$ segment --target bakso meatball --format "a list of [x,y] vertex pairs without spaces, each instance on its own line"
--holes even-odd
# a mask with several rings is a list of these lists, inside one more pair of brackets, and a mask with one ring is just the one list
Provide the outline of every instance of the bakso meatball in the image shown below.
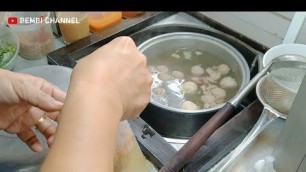
[[219,68],[217,69],[220,74],[223,75],[227,75],[230,71],[231,70],[229,66],[226,64],[221,64],[217,67]]
[[161,95],[165,93],[165,89],[164,89],[160,87],[155,87],[157,88],[153,88],[152,91],[153,93],[157,95]]
[[202,55],[202,52],[197,50],[197,51],[194,52],[197,56]]
[[172,75],[173,78],[178,79],[184,79],[184,73],[183,73],[179,71],[172,71],[171,75]]
[[211,91],[211,94],[215,96],[217,100],[218,99],[225,99],[226,95],[226,91],[224,89],[217,87],[215,89],[214,87]]
[[191,69],[192,74],[196,76],[200,76],[204,74],[204,69],[199,65],[194,65],[196,66],[192,66]]
[[206,94],[202,96],[201,99],[204,103],[210,103],[215,102],[216,99],[215,96],[214,96],[210,94]]
[[225,89],[238,87],[236,86],[238,85],[235,79],[229,76],[230,77],[227,77],[223,78],[220,82],[220,87],[224,88]]
[[163,81],[170,81],[172,79],[170,75],[165,73],[160,73],[159,75],[158,73],[158,78]]
[[197,84],[209,84],[209,82],[207,78],[208,77],[192,77],[191,80]]
[[187,93],[188,94],[194,94],[196,93],[198,88],[197,84],[195,84],[195,83],[191,81],[187,81],[186,83],[185,81],[182,85],[182,88],[183,92]]
[[184,58],[188,60],[192,60],[192,55],[190,51],[183,51]]
[[198,110],[199,108],[196,104],[190,101],[183,101],[185,102],[181,103],[180,108],[184,110]]
[[213,70],[212,68],[208,67],[206,70],[206,71],[209,75],[209,77],[213,80],[217,80],[221,78],[221,76],[220,72],[216,71],[218,70]]
[[160,66],[156,66],[155,69],[156,70],[162,73],[167,73],[168,71],[168,67],[164,65],[158,65]]
[[173,53],[172,52],[171,57],[178,59],[180,58],[180,55],[175,53]]

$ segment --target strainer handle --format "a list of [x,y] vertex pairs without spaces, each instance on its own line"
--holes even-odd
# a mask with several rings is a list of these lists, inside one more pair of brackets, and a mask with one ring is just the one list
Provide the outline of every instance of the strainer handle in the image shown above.
[[277,118],[277,116],[269,111],[268,109],[264,108],[262,112],[260,117],[255,124],[252,129],[239,145],[238,145],[230,155],[225,158],[227,159],[222,160],[222,163],[218,165],[215,169],[215,171],[223,171],[228,168],[228,166],[232,164],[237,158],[241,152],[245,150],[245,149],[269,124]]
[[199,149],[208,139],[229,117],[233,112],[235,108],[231,103],[227,102],[224,106],[205,123],[189,140],[163,167],[158,171],[161,172],[178,172],[192,157]]

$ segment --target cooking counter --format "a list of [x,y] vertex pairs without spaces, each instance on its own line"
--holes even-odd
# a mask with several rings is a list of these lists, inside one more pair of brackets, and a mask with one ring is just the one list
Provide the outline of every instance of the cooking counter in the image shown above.
[[[125,35],[133,35],[133,33],[141,31],[143,28],[147,28],[168,25],[193,26],[201,28],[210,32],[230,43],[242,53],[247,59],[252,77],[261,69],[262,57],[263,53],[252,47],[260,47],[252,43],[247,39],[240,35],[240,39],[227,35],[230,33],[235,36],[235,34],[225,28],[222,30],[218,30],[221,26],[196,13],[189,13],[181,12],[177,13],[171,12],[162,13],[156,12],[147,12],[142,18],[135,18],[130,20],[126,19],[120,24],[93,34],[88,37],[67,46],[62,42],[61,38],[55,38],[56,50],[50,53],[44,58],[40,60],[26,60],[19,57],[14,71],[36,66],[50,64],[57,65],[61,65],[73,68],[77,60],[90,53],[116,36]],[[263,107],[257,99],[257,102],[253,91],[237,109],[234,117],[226,123],[211,136],[209,140],[205,143],[186,167],[186,171],[207,171],[237,146],[243,139],[254,125],[258,118]],[[140,118],[129,122],[143,151],[156,166],[160,167],[178,150],[189,140],[187,139],[167,138],[160,135]],[[142,41],[137,37],[133,37],[138,45]],[[240,40],[248,40],[244,42]]]

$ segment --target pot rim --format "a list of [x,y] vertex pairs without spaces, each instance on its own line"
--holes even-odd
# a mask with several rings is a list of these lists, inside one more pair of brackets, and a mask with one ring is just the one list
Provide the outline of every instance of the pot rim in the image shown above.
[[[191,39],[208,42],[220,47],[227,51],[236,61],[239,64],[242,75],[242,79],[240,87],[236,94],[250,81],[250,70],[248,64],[245,59],[245,58],[238,50],[228,43],[222,40],[212,36],[204,34],[191,32],[173,32],[171,33],[167,33],[156,36],[149,39],[141,43],[138,47],[139,51],[143,52],[151,46],[161,42],[179,38],[182,39]],[[150,98],[150,103],[154,105],[170,111],[173,112],[186,113],[190,114],[207,113],[216,111],[225,105],[226,102],[213,107],[212,108],[193,110],[185,110],[168,106],[162,104],[154,101]],[[227,102],[232,100],[233,96],[231,99],[227,101]]]

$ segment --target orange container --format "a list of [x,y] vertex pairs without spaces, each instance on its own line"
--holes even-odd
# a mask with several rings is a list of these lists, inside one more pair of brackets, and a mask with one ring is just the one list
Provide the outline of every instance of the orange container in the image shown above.
[[122,16],[125,18],[129,18],[137,16],[145,12],[143,11],[122,11]]
[[98,31],[110,26],[112,26],[118,23],[122,20],[122,13],[121,11],[119,12],[88,12],[88,18],[89,26],[91,31]]

